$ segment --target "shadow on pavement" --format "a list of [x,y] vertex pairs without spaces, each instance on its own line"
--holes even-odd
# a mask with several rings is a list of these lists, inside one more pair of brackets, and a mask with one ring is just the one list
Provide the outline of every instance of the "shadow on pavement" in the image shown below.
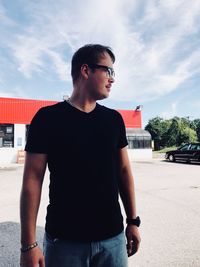
[[177,164],[192,165],[200,165],[200,164],[199,160],[198,162],[192,161],[190,162],[178,160],[174,161],[173,162],[165,159],[161,161],[166,162],[170,164]]
[[[20,249],[20,224],[15,222],[4,222],[0,224],[0,267],[17,267],[21,265],[19,265]],[[41,248],[42,246],[44,232],[44,228],[42,227],[37,227],[37,240],[40,246]]]

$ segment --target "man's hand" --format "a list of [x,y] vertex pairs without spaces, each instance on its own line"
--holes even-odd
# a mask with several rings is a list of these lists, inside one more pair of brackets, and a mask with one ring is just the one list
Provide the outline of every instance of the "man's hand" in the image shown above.
[[126,232],[127,244],[127,249],[128,257],[132,256],[134,254],[138,251],[141,240],[139,232],[138,227],[134,225],[127,225],[126,231],[125,234]]
[[43,254],[40,248],[39,247],[35,247],[27,252],[21,252],[20,262],[20,266],[23,267],[45,267],[45,263]]

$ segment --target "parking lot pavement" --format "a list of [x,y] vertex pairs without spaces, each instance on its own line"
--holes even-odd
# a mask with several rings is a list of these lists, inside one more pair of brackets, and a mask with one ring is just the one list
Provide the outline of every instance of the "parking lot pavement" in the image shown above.
[[[132,162],[132,167],[135,180],[137,204],[137,209],[142,221],[140,229],[142,240],[139,252],[129,259],[129,267],[200,267],[200,240],[199,236],[200,216],[200,175],[199,177],[200,164],[171,163],[156,159],[151,161],[144,161]],[[0,186],[1,190],[0,199],[0,234],[1,238],[0,243],[0,267],[15,267],[19,266],[19,201],[22,172],[22,166],[13,165],[7,168],[0,168]],[[48,172],[45,179],[41,206],[38,219],[37,230],[39,243],[42,244],[42,238],[44,230],[44,219],[46,211],[46,206],[48,202]]]

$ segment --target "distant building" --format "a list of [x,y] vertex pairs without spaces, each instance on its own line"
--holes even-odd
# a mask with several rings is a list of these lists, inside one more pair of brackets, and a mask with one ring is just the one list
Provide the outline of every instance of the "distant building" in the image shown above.
[[[10,98],[0,98],[0,163],[12,163],[16,162],[23,163],[23,152],[25,145],[27,137],[28,129],[31,121],[35,113],[42,107],[55,104],[57,103],[57,101],[37,100],[28,99]],[[141,114],[140,108],[135,110],[117,110],[122,116],[124,120],[127,134],[129,155],[131,160],[143,158],[143,159],[152,157],[151,141],[151,137],[149,133],[142,129]]]

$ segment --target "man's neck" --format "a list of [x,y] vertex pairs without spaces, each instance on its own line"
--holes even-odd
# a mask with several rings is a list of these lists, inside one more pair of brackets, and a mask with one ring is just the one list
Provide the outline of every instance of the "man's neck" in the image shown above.
[[68,100],[69,104],[70,104],[74,107],[84,112],[88,113],[95,109],[96,105],[96,101],[81,97],[82,96],[72,94],[72,95]]

